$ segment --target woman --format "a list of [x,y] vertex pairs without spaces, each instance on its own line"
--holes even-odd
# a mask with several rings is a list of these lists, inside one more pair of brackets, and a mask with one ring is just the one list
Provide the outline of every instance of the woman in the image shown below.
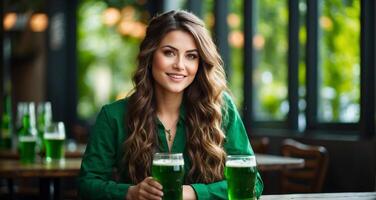
[[[185,164],[185,184],[183,188],[183,199],[227,199],[227,184],[224,178],[224,165],[227,154],[253,154],[244,126],[234,104],[229,95],[225,92],[227,88],[222,61],[211,38],[202,21],[192,14],[184,11],[170,11],[152,19],[147,29],[145,38],[141,44],[138,59],[138,66],[133,79],[135,86],[133,93],[128,97],[111,104],[104,106],[99,114],[82,162],[80,178],[80,194],[83,198],[98,199],[163,199],[162,186],[151,177],[151,166],[153,153],[160,152],[183,153]],[[257,197],[261,195],[263,187],[261,179],[258,174],[256,186]],[[113,168],[118,170],[120,175],[120,181],[114,181],[112,177]]]

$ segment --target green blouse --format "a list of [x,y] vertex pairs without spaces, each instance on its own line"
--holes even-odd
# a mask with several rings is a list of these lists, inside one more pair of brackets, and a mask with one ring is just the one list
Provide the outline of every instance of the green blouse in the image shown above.
[[[122,174],[119,181],[115,181],[112,177],[113,169],[122,169],[122,160],[123,152],[122,145],[128,134],[124,126],[124,118],[127,111],[128,99],[123,99],[103,107],[98,116],[91,133],[90,139],[83,157],[79,179],[79,190],[80,196],[84,199],[124,199],[129,187],[132,186],[127,174]],[[224,114],[222,127],[225,132],[226,136],[224,147],[227,154],[254,154],[249,142],[244,126],[230,95],[224,95],[226,112]],[[227,199],[227,181],[223,180],[209,184],[199,183],[190,184],[194,189],[199,200]],[[188,172],[190,168],[190,161],[187,154],[185,154],[186,141],[185,124],[185,108],[181,105],[180,114],[176,134],[171,151],[173,153],[183,153],[185,164],[185,171]],[[168,152],[168,146],[163,126],[158,120],[157,124],[158,130],[158,136],[161,142],[160,150],[163,152]],[[263,183],[259,174],[257,175],[256,192],[257,196],[261,195],[263,188]],[[122,172],[128,170],[118,170]]]

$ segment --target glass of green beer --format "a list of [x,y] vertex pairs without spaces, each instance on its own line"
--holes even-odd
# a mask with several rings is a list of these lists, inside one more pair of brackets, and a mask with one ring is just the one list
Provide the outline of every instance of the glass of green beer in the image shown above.
[[257,173],[256,160],[255,156],[247,155],[229,155],[227,157],[225,169],[225,176],[227,180],[228,186],[228,200],[252,200],[256,199],[255,190],[255,185]]
[[44,137],[46,154],[46,162],[48,163],[53,162],[57,162],[61,163],[64,162],[65,146],[65,130],[64,123],[62,122],[54,122],[45,127]]
[[37,137],[35,136],[29,135],[25,135],[23,136],[19,136],[19,147],[20,159],[21,163],[26,164],[34,163],[36,158],[36,149]]
[[153,178],[157,180],[163,187],[163,194],[164,192],[163,200],[182,200],[182,188],[184,176],[184,162],[183,155],[180,153],[175,154],[161,153],[156,153],[153,158],[152,173]]

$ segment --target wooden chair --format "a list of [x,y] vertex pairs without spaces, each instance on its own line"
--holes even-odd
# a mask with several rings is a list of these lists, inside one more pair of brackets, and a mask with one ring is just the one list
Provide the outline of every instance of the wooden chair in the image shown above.
[[328,166],[328,162],[329,158],[328,153],[325,147],[321,146],[315,146],[303,144],[299,142],[292,139],[285,139],[282,143],[281,151],[284,156],[292,157],[296,157],[305,159],[305,164],[304,168],[300,169],[292,170],[283,170],[281,178],[281,187],[282,193],[310,193],[321,192],[323,184],[325,179]]
[[260,137],[262,138],[257,138],[251,139],[251,143],[252,149],[253,149],[255,153],[266,154],[268,150],[269,146],[269,138],[267,137]]

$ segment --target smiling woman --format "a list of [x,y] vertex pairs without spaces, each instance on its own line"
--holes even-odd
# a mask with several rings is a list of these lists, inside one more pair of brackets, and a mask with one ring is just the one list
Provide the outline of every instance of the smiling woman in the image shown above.
[[[179,199],[227,199],[227,181],[223,178],[226,154],[254,155],[250,144],[244,126],[230,95],[228,94],[222,60],[219,55],[216,47],[202,21],[193,14],[183,11],[170,11],[157,16],[151,20],[147,28],[145,37],[140,46],[137,69],[133,79],[135,87],[132,94],[128,97],[103,107],[98,117],[95,125],[83,159],[80,178],[80,192],[82,197],[105,199],[168,199],[167,185],[163,185],[152,177],[151,169],[154,153],[158,152],[182,155],[184,162],[184,178]],[[263,188],[261,177],[257,174],[255,192],[257,196],[261,195]],[[116,183],[111,177],[114,166],[120,173],[120,180]]]

